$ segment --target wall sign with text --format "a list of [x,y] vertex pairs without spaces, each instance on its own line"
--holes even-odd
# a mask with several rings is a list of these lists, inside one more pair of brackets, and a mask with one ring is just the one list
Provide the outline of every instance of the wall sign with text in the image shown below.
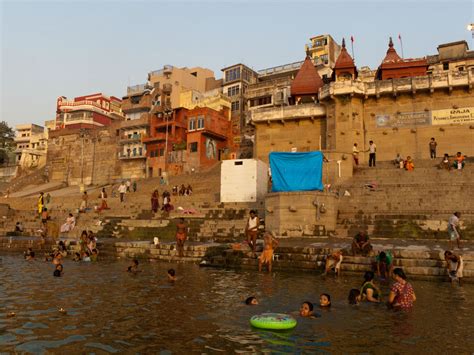
[[376,128],[395,127],[407,127],[431,125],[465,124],[474,123],[474,107],[466,107],[468,108],[450,109],[416,112],[403,112],[396,114],[380,114],[376,115]]

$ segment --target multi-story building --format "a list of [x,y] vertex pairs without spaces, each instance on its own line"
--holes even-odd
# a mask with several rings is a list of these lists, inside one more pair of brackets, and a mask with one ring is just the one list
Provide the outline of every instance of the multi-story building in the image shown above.
[[438,45],[437,49],[439,54],[426,56],[429,66],[428,73],[437,74],[448,71],[453,72],[467,72],[474,67],[474,51],[469,49],[467,42],[465,40]]
[[74,98],[72,101],[63,96],[57,99],[56,124],[56,129],[60,129],[69,128],[73,129],[77,128],[84,129],[88,129],[106,126],[117,120],[123,120],[124,118],[121,108],[121,100],[113,96],[107,96],[100,93],[89,95]]
[[163,105],[172,109],[182,107],[180,100],[180,94],[185,91],[190,90],[195,90],[202,93],[206,91],[214,89],[220,86],[220,81],[215,79],[213,71],[209,69],[199,67],[187,68],[186,67],[180,68],[170,65],[165,65],[162,69],[150,72],[148,75],[148,84],[154,88],[158,88],[166,95],[165,99],[162,103]]
[[222,89],[223,93],[231,99],[231,120],[234,143],[240,145],[240,152],[238,152],[238,157],[243,158],[252,156],[252,151],[253,145],[252,140],[244,138],[251,136],[253,133],[250,126],[250,131],[247,131],[248,128],[247,121],[245,114],[247,110],[247,102],[246,95],[248,86],[256,82],[257,82],[258,74],[246,65],[240,63],[221,69],[223,76]]
[[194,168],[209,167],[224,159],[235,158],[235,153],[233,145],[231,123],[229,119],[229,108],[226,107],[219,111],[206,107],[197,107],[188,111],[188,128],[186,137],[187,149],[187,155],[186,160],[188,168]]
[[305,49],[309,54],[315,64],[318,65],[322,64],[333,68],[341,50],[341,47],[330,35],[327,34],[323,35],[318,35],[310,38],[310,43],[306,44]]
[[45,156],[46,151],[47,139],[44,133],[44,127],[34,124],[23,124],[16,126],[16,136],[14,140],[16,144],[16,148],[15,152],[17,164],[25,168],[36,167],[43,164],[41,157]]

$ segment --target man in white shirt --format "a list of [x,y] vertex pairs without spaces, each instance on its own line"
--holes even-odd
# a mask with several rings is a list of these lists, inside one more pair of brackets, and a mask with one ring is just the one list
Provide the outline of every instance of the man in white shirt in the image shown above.
[[359,164],[359,152],[357,143],[354,143],[353,149],[352,152],[353,157],[356,168]]
[[120,186],[119,185],[118,191],[120,195],[120,202],[123,203],[124,201],[124,196],[127,190],[127,187],[123,181],[122,182]]
[[375,167],[376,165],[376,146],[374,142],[370,140],[369,145],[369,151],[368,149],[369,155],[369,167]]

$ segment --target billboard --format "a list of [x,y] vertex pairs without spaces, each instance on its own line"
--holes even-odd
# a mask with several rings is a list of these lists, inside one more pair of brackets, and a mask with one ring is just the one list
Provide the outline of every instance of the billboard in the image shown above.
[[474,123],[474,107],[468,107],[466,108],[453,109],[437,110],[433,110],[431,119],[432,125],[460,124]]

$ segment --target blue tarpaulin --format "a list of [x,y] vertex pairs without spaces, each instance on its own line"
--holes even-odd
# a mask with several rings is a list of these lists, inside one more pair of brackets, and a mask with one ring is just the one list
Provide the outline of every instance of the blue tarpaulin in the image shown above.
[[272,152],[269,156],[272,180],[272,192],[304,191],[323,190],[322,176],[323,154],[318,150],[313,152],[298,152],[292,153],[288,152]]

